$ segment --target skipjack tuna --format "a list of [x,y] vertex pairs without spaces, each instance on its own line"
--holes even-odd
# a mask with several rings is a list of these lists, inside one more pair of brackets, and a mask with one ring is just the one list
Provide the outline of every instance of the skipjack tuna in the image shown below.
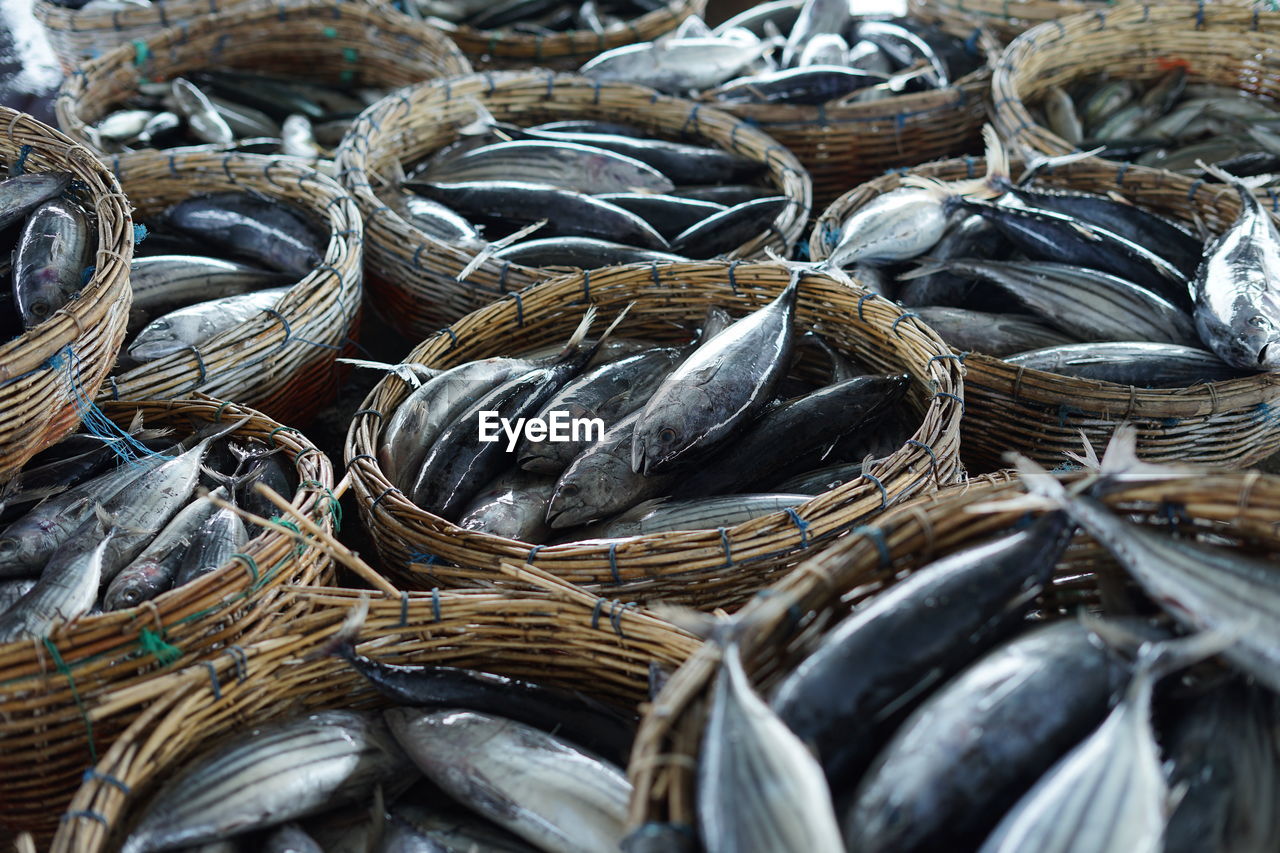
[[[909,381],[906,376],[866,374],[816,336],[795,334],[795,302],[802,285],[798,277],[774,301],[737,320],[713,309],[696,339],[685,346],[665,346],[605,337],[587,343],[590,313],[562,351],[550,356],[497,357],[460,364],[425,381],[390,415],[379,442],[378,459],[387,476],[424,509],[473,530],[532,542],[614,538],[671,530],[726,526],[792,507],[825,490],[832,465],[853,466],[896,449],[914,430],[913,418],[896,416]],[[789,378],[795,348],[823,347],[820,357],[831,362],[832,383],[819,388]],[[590,434],[554,441],[540,429],[559,419],[597,425]],[[498,424],[539,424],[539,429],[519,442],[496,434]],[[610,340],[621,345],[614,357],[601,357]]]
[[874,101],[906,93],[946,87],[982,66],[983,59],[973,45],[919,21],[882,15],[856,15],[848,0],[806,0],[802,2],[770,2],[757,5],[711,30],[697,17],[687,19],[676,33],[648,43],[632,44],[606,51],[582,66],[579,73],[597,80],[639,83],[673,95],[701,97],[705,101],[736,104],[839,105]]
[[[0,614],[0,641],[47,637],[54,627],[81,616],[136,606],[217,569],[243,549],[250,536],[239,516],[224,504],[239,504],[255,514],[273,515],[274,509],[252,489],[259,481],[284,494],[292,494],[293,478],[276,452],[255,441],[229,437],[241,424],[209,428],[175,445],[165,430],[148,430],[135,423],[132,436],[109,439],[77,434],[35,456],[8,486],[1,518],[7,523],[0,535],[0,583],[9,588],[23,582],[26,591],[15,597],[5,596]],[[142,455],[123,462],[115,443],[127,440]],[[224,506],[195,494],[202,482]]]
[[[722,648],[722,662],[710,697],[698,758],[696,817],[707,851],[851,851],[885,853],[947,849],[1010,851],[1272,850],[1280,818],[1276,795],[1280,772],[1276,607],[1280,571],[1242,542],[1189,529],[1143,525],[1106,507],[1097,497],[1122,483],[1185,476],[1195,468],[1148,465],[1134,456],[1134,432],[1119,430],[1100,466],[1093,457],[1079,460],[1096,471],[1071,491],[1024,459],[1018,462],[1028,494],[968,508],[974,513],[1031,511],[1040,516],[923,566],[891,584],[819,635],[806,656],[782,671],[764,693],[745,674],[737,640],[747,625],[699,617],[697,626]],[[1131,602],[1138,616],[1062,618],[1041,596],[1078,528],[1112,553],[1147,598]],[[623,845],[628,850],[656,850],[678,827],[646,826]]]
[[321,234],[303,212],[289,204],[244,192],[224,192],[190,197],[148,220],[148,231],[130,267],[133,296],[125,361],[138,364],[202,346],[223,332],[275,308],[292,286],[322,263],[325,245]]
[[1237,189],[1243,203],[1239,218],[1220,235],[1204,239],[1161,215],[1114,197],[1035,184],[1036,168],[1021,182],[1012,181],[996,135],[988,129],[988,173],[986,178],[946,183],[908,176],[903,187],[880,196],[852,214],[833,238],[830,256],[818,266],[843,267],[926,319],[953,348],[1006,358],[1010,363],[1060,374],[1150,388],[1175,388],[1235,378],[1280,367],[1280,306],[1272,285],[1280,270],[1280,233],[1243,181],[1213,170]]

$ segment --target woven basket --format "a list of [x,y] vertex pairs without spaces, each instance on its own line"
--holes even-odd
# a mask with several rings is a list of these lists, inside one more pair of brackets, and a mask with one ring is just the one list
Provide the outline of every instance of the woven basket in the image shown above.
[[986,27],[1002,42],[1007,43],[1031,27],[1066,16],[1106,9],[1114,5],[1114,0],[908,0],[909,13],[924,20],[947,26],[973,26],[976,22]]
[[[986,118],[986,101],[992,70],[985,66],[959,79],[949,88],[918,92],[866,103],[816,106],[785,104],[723,104],[710,99],[706,102],[764,131],[796,155],[812,176],[815,205],[821,208],[852,187],[892,169],[967,152],[975,147]],[[953,25],[946,21],[943,28],[955,36],[972,39],[990,63],[999,55],[1000,46],[986,29],[961,21]]]
[[1197,4],[1193,3],[1143,4],[1129,3],[1089,15],[1079,15],[1027,32],[1010,44],[998,63],[991,82],[995,121],[1004,137],[1015,141],[1026,150],[1055,155],[1075,151],[1075,146],[1035,122],[1027,108],[1050,86],[1066,86],[1084,77],[1103,72],[1114,78],[1130,78],[1148,83],[1177,66],[1186,67],[1189,82],[1219,84],[1276,99],[1280,93],[1280,12],[1260,11],[1242,3]]
[[[299,659],[336,630],[359,593],[334,589],[300,594],[320,606],[282,633],[250,647],[237,668],[224,656],[208,668],[193,667],[156,680],[156,686],[169,688],[162,699],[147,710],[102,758],[73,801],[51,849],[77,853],[117,849],[140,804],[186,760],[217,740],[270,720],[322,709],[379,707],[387,705],[347,663],[333,658],[304,662]],[[479,669],[582,692],[607,701],[634,706],[647,698],[650,663],[669,669],[679,665],[699,646],[696,640],[648,614],[572,590],[554,593],[503,593],[473,590],[407,594],[401,599],[373,599],[363,632],[361,652],[390,663],[433,664]],[[112,780],[126,784],[127,795]]]
[[[852,609],[906,574],[960,549],[975,545],[1015,526],[1026,514],[1005,512],[976,515],[965,511],[966,506],[1023,494],[1020,484],[1001,473],[926,496],[882,516],[866,535],[854,536],[812,558],[742,613],[742,621],[751,620],[752,629],[742,634],[740,645],[746,670],[765,695],[781,676],[814,649],[826,631]],[[632,825],[653,822],[692,826],[695,822],[695,777],[700,740],[720,652],[708,643],[672,677],[647,712],[632,753],[629,774],[635,787],[631,808]],[[1146,513],[1143,523],[1166,527],[1174,517],[1182,524],[1202,524],[1217,536],[1238,537],[1273,554],[1280,546],[1280,535],[1273,523],[1280,510],[1280,478],[1251,472],[1219,473],[1207,468],[1204,476],[1130,487],[1105,498],[1110,507]],[[1045,613],[1072,618],[1082,606],[1098,607],[1098,576],[1122,577],[1115,560],[1088,537],[1079,536],[1056,568],[1054,585],[1042,598]]]
[[455,140],[458,127],[475,120],[474,102],[479,101],[499,120],[528,124],[571,118],[624,120],[659,136],[721,147],[766,164],[772,183],[793,202],[778,215],[770,230],[737,249],[733,257],[760,258],[768,248],[786,254],[804,229],[812,201],[809,178],[794,156],[769,137],[722,112],[631,85],[599,84],[581,77],[534,72],[493,72],[425,84],[385,100],[366,111],[350,130],[337,155],[338,177],[355,196],[365,218],[369,236],[366,251],[370,290],[378,312],[406,337],[420,338],[510,292],[548,278],[544,271],[490,258],[461,283],[456,276],[474,259],[474,253],[432,238],[404,220],[377,197],[399,164],[408,164]]
[[[288,623],[310,606],[285,593],[284,585],[332,582],[331,560],[322,550],[284,527],[257,534],[235,560],[206,576],[168,592],[139,607],[81,618],[42,642],[30,640],[0,644],[0,812],[0,825],[14,831],[27,830],[48,837],[84,773],[145,706],[162,694],[164,682],[153,677],[174,663],[193,664],[207,660],[235,658],[240,644],[254,641],[271,625]],[[251,409],[203,398],[172,401],[106,404],[104,412],[123,425],[141,411],[146,424],[175,426],[179,435],[189,434],[190,424],[232,423],[249,416],[249,422],[236,433],[283,449],[293,461],[301,487],[290,501],[297,511],[327,531],[338,521],[330,461],[296,430],[282,426]]]
[[131,297],[127,279],[133,248],[130,209],[115,178],[91,153],[67,137],[26,114],[0,106],[0,164],[19,164],[28,172],[64,171],[76,178],[70,195],[95,215],[97,221],[96,246],[93,272],[79,295],[42,324],[0,345],[0,409],[5,415],[0,424],[0,480],[19,469],[31,456],[73,430],[113,363],[123,341]]
[[84,129],[118,108],[144,82],[164,81],[191,71],[212,68],[241,70],[285,77],[298,77],[321,84],[393,89],[426,80],[471,71],[468,62],[441,32],[388,8],[336,0],[283,0],[241,3],[217,15],[206,15],[136,37],[134,42],[112,41],[112,50],[82,66],[66,78],[55,103],[59,126],[83,144],[93,147]]
[[[1130,421],[1139,429],[1139,454],[1153,460],[1200,462],[1242,469],[1280,451],[1280,412],[1273,410],[1280,398],[1280,373],[1265,373],[1178,389],[1148,389],[1058,375],[1012,365],[981,353],[961,353],[965,370],[966,412],[961,428],[964,462],[976,472],[1002,468],[1004,451],[1016,450],[1051,468],[1064,462],[1063,452],[1079,450],[1082,429],[1096,448],[1105,445],[1117,423]],[[1240,207],[1234,189],[1195,181],[1173,173],[1093,159],[1042,174],[1040,180],[1049,185],[1103,193],[1117,192],[1151,210],[1191,224],[1197,220],[1218,233],[1235,220]],[[810,250],[815,258],[825,258],[842,219],[872,198],[899,185],[899,176],[889,175],[865,184],[842,197],[822,214],[811,236]],[[983,174],[984,160],[968,158],[929,164],[911,171],[948,180]],[[1015,176],[1022,164],[1014,163]]]
[[142,221],[185,198],[204,192],[251,190],[295,205],[330,236],[323,265],[299,281],[274,309],[217,335],[198,351],[187,349],[110,377],[101,389],[101,399],[173,398],[197,391],[252,406],[290,424],[304,424],[336,395],[341,366],[334,361],[353,336],[361,301],[361,220],[352,198],[332,180],[291,159],[248,154],[141,152],[107,159]]
[[[386,377],[365,400],[349,431],[346,453],[357,504],[380,553],[385,572],[409,589],[503,580],[500,564],[526,561],[558,577],[627,600],[663,600],[711,608],[739,603],[799,560],[806,551],[826,543],[903,498],[952,482],[957,476],[960,367],[931,332],[916,323],[902,323],[903,311],[885,300],[849,288],[824,276],[812,275],[801,281],[796,329],[819,325],[830,342],[877,370],[911,373],[913,381],[906,400],[921,424],[911,440],[860,479],[805,502],[792,513],[778,513],[726,529],[647,535],[609,545],[540,546],[462,529],[420,509],[391,484],[374,459],[384,420],[409,393],[403,380]],[[696,323],[714,301],[739,316],[772,300],[788,284],[789,270],[777,264],[718,263],[621,266],[553,280],[479,310],[423,342],[407,360],[442,367],[565,341],[590,302],[607,323],[629,303],[636,303],[615,334],[662,341],[687,340],[672,322]]]
[[[606,29],[603,33],[579,30],[543,35],[516,32],[509,29],[483,30],[432,19],[464,52],[478,70],[539,67],[563,71],[573,71],[601,52],[626,45],[653,40],[676,29],[683,20],[691,15],[702,15],[707,0],[671,0],[660,8]],[[397,4],[413,0],[395,0]]]

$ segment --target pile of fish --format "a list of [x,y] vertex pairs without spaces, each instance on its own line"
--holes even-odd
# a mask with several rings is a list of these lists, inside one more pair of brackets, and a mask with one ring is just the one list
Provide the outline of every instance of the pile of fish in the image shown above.
[[1051,86],[1033,112],[1052,131],[1070,143],[1086,150],[1101,148],[1100,156],[1212,179],[1218,177],[1203,167],[1207,163],[1236,176],[1267,176],[1266,185],[1273,185],[1280,165],[1280,104],[1241,88],[1212,84],[1188,83],[1185,69],[1175,68],[1157,80],[1145,83],[1099,75],[1085,79],[1067,89]]
[[121,106],[84,130],[96,148],[107,153],[119,153],[133,149],[189,147],[283,155],[315,161],[328,161],[354,118],[386,93],[378,89],[350,89],[229,69],[195,70],[164,83],[143,83]]
[[[1037,497],[1010,502],[1047,509],[1036,521],[926,565],[858,607],[823,636],[812,652],[781,678],[765,702],[743,671],[735,625],[717,626],[725,651],[704,730],[697,784],[699,830],[707,851],[907,853],[932,850],[1029,851],[1251,851],[1273,851],[1280,832],[1280,650],[1280,571],[1272,558],[1139,524],[1109,509],[1097,496],[1128,474],[1151,480],[1153,472],[1136,461],[1130,433],[1121,452],[1109,450],[1102,476],[1089,491],[1068,493],[1041,470],[1025,470]],[[1106,547],[1147,597],[1133,612],[1157,616],[1050,618],[1038,601],[1077,526]]]
[[12,284],[0,294],[0,340],[7,340],[41,324],[78,295],[92,273],[96,238],[96,222],[92,214],[64,194],[73,180],[69,173],[23,173],[0,181],[0,242],[0,268]]
[[849,0],[778,0],[757,5],[711,30],[698,18],[687,19],[675,33],[652,42],[628,45],[604,52],[583,65],[579,73],[597,80],[638,83],[672,95],[693,96],[720,103],[821,105],[869,102],[921,90],[946,88],[981,65],[984,59],[974,46],[931,25],[910,19],[878,15],[855,15]]
[[[386,476],[423,509],[470,529],[534,543],[625,537],[665,531],[729,526],[791,507],[858,477],[867,456],[891,454],[915,429],[898,404],[909,383],[907,375],[865,375],[819,337],[794,333],[797,280],[773,302],[734,322],[720,311],[711,312],[699,337],[686,346],[663,346],[636,340],[585,340],[590,312],[567,345],[556,354],[490,358],[461,364],[424,382],[389,416],[379,444],[379,461]],[[787,378],[797,342],[821,346],[831,361],[831,383],[821,387]]]
[[1219,176],[1237,189],[1243,206],[1237,220],[1221,235],[1206,240],[1175,221],[1111,196],[1011,180],[999,142],[988,127],[988,176],[949,183],[909,176],[902,187],[878,197],[851,214],[833,237],[830,255],[820,266],[848,268],[861,283],[905,305],[956,350],[984,352],[1020,366],[1066,375],[1150,388],[1177,388],[1280,368],[1280,233],[1247,184],[1221,172]]
[[75,434],[34,457],[4,489],[3,530],[0,534],[0,642],[46,637],[56,626],[82,616],[135,606],[217,569],[244,546],[250,537],[239,515],[195,493],[203,483],[217,497],[269,518],[275,509],[252,488],[260,481],[286,497],[293,494],[293,475],[276,452],[255,441],[228,436],[243,424],[208,428],[179,443],[166,438],[166,431],[148,431],[135,424],[135,437],[107,439],[91,434]]
[[301,210],[286,202],[248,192],[222,192],[188,197],[149,220],[151,228],[135,252],[130,277],[133,299],[123,362],[145,363],[183,350],[198,349],[210,339],[276,306],[293,285],[322,263],[326,242]]
[[771,229],[778,216],[795,202],[773,188],[743,182],[763,177],[763,164],[724,150],[661,139],[632,124],[586,120],[555,122],[527,127],[496,121],[477,105],[481,117],[464,131],[462,138],[408,169],[408,177],[384,197],[388,204],[426,234],[460,249],[530,267],[557,266],[588,268],[637,262],[705,259],[728,253]]
[[608,28],[619,29],[626,21],[667,6],[660,0],[588,0],[571,3],[554,0],[407,0],[397,0],[395,5],[411,16],[484,30],[504,29],[514,34],[540,35],[545,36],[571,31],[588,31],[602,36]]
[[125,853],[149,853],[220,841],[219,851],[407,853],[411,851],[495,851],[503,853],[617,850],[623,834],[631,786],[622,770],[634,734],[635,716],[577,693],[484,672],[441,666],[383,664],[356,654],[348,642],[340,652],[395,706],[383,711],[326,710],[296,717],[237,734],[190,761],[147,802],[121,849]]

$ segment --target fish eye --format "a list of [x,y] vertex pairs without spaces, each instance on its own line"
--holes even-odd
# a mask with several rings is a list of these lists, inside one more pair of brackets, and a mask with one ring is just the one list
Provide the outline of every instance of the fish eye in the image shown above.
[[664,444],[671,444],[677,439],[677,433],[673,428],[667,427],[660,430],[657,437]]
[[561,486],[559,490],[561,496],[568,497],[576,496],[581,490],[579,485],[574,483],[568,483]]
[[1264,329],[1268,327],[1269,325],[1268,321],[1262,315],[1255,315],[1250,317],[1248,323],[1255,328]]
[[30,305],[30,310],[35,316],[42,317],[46,316],[49,312],[49,304],[43,300],[32,301]]

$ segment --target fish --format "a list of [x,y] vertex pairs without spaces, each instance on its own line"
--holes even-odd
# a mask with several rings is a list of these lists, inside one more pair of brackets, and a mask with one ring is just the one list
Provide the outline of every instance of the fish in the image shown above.
[[[763,171],[764,165],[760,162],[720,148],[679,142],[634,134],[585,130],[522,128],[502,124],[501,129],[516,137],[577,144],[602,149],[626,156],[650,166],[674,185],[700,183],[732,183],[753,177]],[[636,188],[611,194],[623,195],[654,191],[647,188]]]
[[940,270],[968,276],[992,284],[1009,294],[1020,307],[1028,310],[1042,322],[1055,327],[1077,341],[1147,341],[1193,347],[1199,345],[1200,340],[1190,316],[1180,308],[1147,289],[1108,273],[1067,264],[1018,260],[1002,261],[956,259],[926,266],[908,276]]
[[525,542],[543,542],[550,531],[546,524],[546,514],[557,482],[553,476],[533,474],[521,471],[512,471],[501,475],[481,491],[462,512],[458,524],[461,528]]
[[491,257],[497,260],[532,267],[564,266],[588,269],[637,263],[672,263],[689,262],[689,258],[668,252],[640,248],[591,237],[552,237],[519,242],[492,253]]
[[641,421],[643,411],[637,410],[626,416],[608,429],[600,440],[574,458],[557,480],[546,511],[546,522],[553,530],[570,527],[596,520],[624,511],[645,500],[665,494],[674,481],[674,474],[646,474],[635,471],[633,465],[633,441],[636,427]]
[[809,500],[811,496],[802,494],[761,493],[757,494],[740,494],[676,500],[657,499],[645,501],[603,523],[591,538],[613,539],[685,530],[714,529],[733,526],[799,506]]
[[477,850],[489,853],[534,853],[535,849],[510,833],[476,817],[463,812],[426,807],[420,803],[400,801],[389,810],[382,851],[386,853],[472,853]]
[[[492,481],[509,456],[499,441],[482,442],[479,433],[480,412],[494,412],[497,418],[513,422],[537,412],[559,389],[580,372],[594,354],[595,346],[583,346],[583,340],[594,316],[594,309],[589,309],[560,356],[552,362],[513,375],[471,405],[450,425],[443,430],[425,456],[412,490],[412,500],[427,511],[453,521],[485,483]],[[602,337],[607,338],[610,331],[624,315],[624,310]]]
[[666,193],[674,189],[674,183],[655,168],[635,158],[596,146],[570,142],[535,139],[494,143],[471,150],[427,169],[424,176],[427,181],[451,183],[499,180],[548,185],[589,194],[617,192],[646,192]]
[[125,349],[129,357],[139,363],[151,361],[186,350],[200,347],[217,336],[275,307],[284,296],[289,293],[292,287],[273,287],[225,297],[180,308],[154,319],[135,335]]
[[755,851],[774,853],[844,853],[831,793],[819,765],[802,742],[755,692],[744,670],[737,642],[729,641],[724,647],[704,726],[696,776],[697,820],[699,835],[708,853]]
[[[603,425],[612,424],[643,407],[668,374],[689,354],[677,347],[658,347],[590,369],[565,385],[542,407],[535,417],[550,421],[554,413],[563,413],[566,420],[599,418]],[[584,450],[604,437],[602,432],[593,439],[586,434],[567,440],[532,440],[526,436],[517,449],[518,464],[525,470],[545,474],[559,474]]]
[[495,181],[412,183],[405,184],[407,188],[443,203],[465,215],[530,223],[546,219],[546,224],[539,233],[548,236],[576,236],[593,237],[661,251],[669,249],[667,241],[644,220],[629,211],[582,193],[541,184],[516,181],[494,180]]
[[480,248],[487,244],[479,229],[467,219],[443,204],[423,197],[411,194],[397,194],[387,197],[389,207],[402,216],[411,224],[438,240],[465,248],[465,247]]
[[687,228],[704,220],[711,215],[728,209],[726,205],[711,201],[703,201],[671,195],[643,193],[613,193],[597,195],[598,199],[624,208],[649,222],[668,242]]
[[227,508],[218,508],[209,518],[205,519],[198,532],[185,552],[182,562],[177,571],[176,586],[182,586],[219,568],[228,562],[232,556],[242,551],[249,539],[247,530],[239,515]]
[[162,216],[163,221],[175,228],[233,255],[300,278],[312,272],[323,260],[323,243],[302,214],[283,202],[261,198],[243,192],[219,192],[187,199],[169,208]]
[[121,847],[122,853],[146,853],[200,843],[284,823],[345,804],[366,801],[375,786],[409,774],[411,767],[378,714],[332,709],[309,714],[238,733],[235,739],[203,753],[172,779],[141,810],[140,817]]
[[465,363],[449,369],[419,386],[396,409],[387,420],[379,441],[378,460],[381,468],[401,489],[410,489],[424,458],[440,433],[457,419],[477,399],[487,394],[518,371],[532,369],[533,361],[523,358],[494,357]]
[[802,54],[813,38],[828,34],[839,34],[844,31],[850,19],[851,8],[848,0],[805,0],[789,32],[780,61],[784,68],[798,64]]
[[1177,708],[1173,722],[1161,732],[1164,757],[1172,766],[1168,782],[1172,789],[1184,792],[1169,818],[1164,840],[1164,853],[1263,853],[1273,847],[1280,830],[1280,762],[1277,740],[1275,699],[1260,688],[1234,679]]
[[1051,130],[1072,145],[1079,146],[1084,140],[1084,129],[1071,98],[1061,87],[1053,86],[1047,90],[1045,101],[1045,110]]
[[61,555],[67,549],[66,543],[51,557],[50,564],[32,587],[0,615],[0,643],[11,643],[28,637],[37,639],[46,638],[57,624],[71,622],[94,607],[103,574],[105,556],[116,530],[96,517],[91,523],[93,527],[84,533],[96,540],[85,547],[72,540],[74,554]]
[[265,137],[281,137],[283,133],[282,125],[265,113],[252,107],[230,100],[214,96],[207,98],[215,110],[227,125],[235,137],[242,138]]
[[37,579],[31,578],[21,578],[17,579],[0,580],[0,615],[4,614],[9,608],[35,586]]
[[323,158],[326,153],[316,142],[311,122],[305,115],[297,114],[287,116],[281,126],[280,136],[281,140],[281,153],[287,156],[296,157],[312,160]]
[[729,80],[759,58],[769,47],[761,44],[746,44],[725,39],[702,37],[630,44],[602,52],[579,68],[579,74],[603,82],[620,82],[649,87],[668,94],[684,94],[692,90],[708,89]]
[[919,306],[911,309],[924,323],[936,332],[950,348],[963,352],[980,352],[999,358],[1024,352],[1078,343],[1075,339],[1030,317],[1014,314],[997,314],[944,306]]
[[814,748],[832,786],[838,790],[856,784],[884,738],[942,682],[1018,631],[1035,595],[1043,589],[1070,540],[1074,526],[1063,513],[1048,513],[1025,529],[953,553],[923,567],[881,593],[829,630],[818,647],[777,684],[770,705],[801,740]]
[[383,712],[392,733],[420,770],[454,798],[541,849],[558,853],[585,853],[616,848],[625,834],[626,812],[632,785],[618,768],[537,729],[500,717],[467,711],[428,712],[395,707]]
[[715,213],[687,228],[675,237],[671,242],[672,251],[697,259],[704,259],[731,253],[742,247],[747,241],[765,231],[776,230],[772,222],[796,202],[785,196],[773,196],[745,202]]
[[260,853],[326,853],[319,843],[313,838],[297,823],[288,823],[272,831],[264,840],[260,849]]
[[1241,200],[1241,210],[1235,222],[1209,246],[1194,282],[1195,304],[1194,319],[1201,338],[1227,364],[1243,370],[1280,370],[1280,293],[1273,283],[1280,274],[1280,232],[1248,185],[1220,172],[1219,177],[1233,186]]
[[709,91],[705,96],[724,103],[820,105],[841,99],[868,87],[886,83],[888,75],[875,71],[838,65],[811,64],[806,66],[785,69],[733,79]]
[[833,490],[845,484],[861,478],[863,462],[840,462],[800,473],[772,485],[775,492],[808,495],[812,496]]
[[[108,586],[103,599],[103,609],[108,611],[129,608],[152,599],[173,586],[185,554],[209,517],[213,515],[217,507],[209,500],[196,500],[180,510],[156,536],[143,552],[120,571]],[[221,487],[212,494],[225,500],[228,496],[225,487]]]
[[773,389],[787,369],[794,339],[794,320],[799,281],[797,275],[774,301],[740,320],[704,344],[671,373],[644,406],[632,432],[631,469],[646,476],[662,472],[697,455],[703,454],[747,423],[767,403]]
[[814,34],[803,47],[796,62],[797,67],[803,67],[815,65],[843,65],[849,58],[850,46],[843,36],[835,32]]
[[290,284],[294,279],[287,274],[218,258],[187,255],[157,255],[133,259],[130,266],[130,285],[133,295],[131,309],[146,312],[168,312],[189,304]]
[[1001,853],[1017,851],[1089,851],[1093,853],[1158,853],[1162,848],[1165,826],[1173,801],[1161,764],[1150,718],[1152,692],[1157,681],[1168,672],[1204,655],[1203,649],[1221,649],[1219,636],[1200,636],[1149,644],[1140,650],[1137,668],[1120,704],[1094,732],[1059,761],[1015,804],[980,847],[981,853]]
[[24,219],[43,204],[63,194],[69,188],[72,177],[70,173],[62,172],[29,172],[24,174],[5,178],[0,184],[0,230],[7,229]]
[[681,497],[699,497],[742,491],[762,480],[785,477],[824,459],[843,435],[857,430],[903,396],[910,383],[908,374],[875,376],[860,376],[838,382],[770,409],[731,443],[711,456],[695,471],[680,478],[676,486],[676,494]]
[[1049,347],[1006,356],[1008,364],[1074,377],[1151,388],[1182,388],[1204,382],[1226,381],[1246,374],[1224,362],[1214,354],[1198,348],[1152,342],[1094,342]]
[[227,123],[206,95],[195,84],[181,77],[175,77],[171,85],[172,99],[177,111],[186,119],[194,135],[202,141],[218,145],[229,145],[236,139]]
[[1031,629],[988,653],[940,688],[915,710],[880,750],[843,816],[844,836],[852,850],[907,853],[951,845],[973,850],[990,834],[999,820],[1051,766],[1101,724],[1109,712],[1111,695],[1126,683],[1130,668],[1077,620],[1063,620]]
[[43,203],[32,212],[22,229],[13,261],[13,296],[24,329],[34,328],[49,318],[78,294],[87,280],[86,267],[91,261],[90,222],[83,210],[73,202],[54,199]]
[[[856,26],[857,39],[872,42],[901,66],[908,68],[922,61],[927,69],[924,79],[934,88],[946,88],[953,84],[947,64],[928,40],[899,23],[870,19],[861,19]],[[819,2],[832,2],[832,0],[819,0]]]

